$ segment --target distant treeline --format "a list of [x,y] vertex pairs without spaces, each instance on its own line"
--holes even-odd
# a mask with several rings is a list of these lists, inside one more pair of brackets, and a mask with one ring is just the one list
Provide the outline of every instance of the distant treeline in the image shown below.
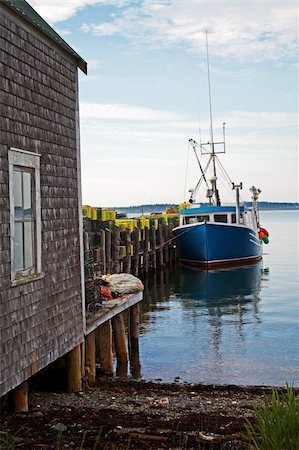
[[[145,214],[153,212],[159,212],[164,213],[167,207],[177,207],[177,204],[145,204],[143,205],[123,207],[114,207],[115,210],[120,213],[134,214],[136,213]],[[281,210],[290,209],[299,209],[299,203],[275,202],[267,202],[261,201],[263,202],[259,202],[259,206],[260,210],[276,210],[283,209]],[[252,204],[249,202],[245,202],[246,206],[250,206]],[[203,202],[202,205],[206,205]]]

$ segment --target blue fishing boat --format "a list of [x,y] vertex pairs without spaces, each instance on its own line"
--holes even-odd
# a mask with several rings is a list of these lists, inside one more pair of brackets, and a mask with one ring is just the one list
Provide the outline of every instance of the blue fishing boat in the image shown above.
[[[180,211],[180,225],[172,230],[178,245],[180,262],[184,265],[195,266],[207,269],[220,267],[246,265],[259,261],[262,257],[262,243],[268,243],[268,232],[260,226],[258,203],[258,197],[261,191],[255,187],[251,186],[252,202],[250,208],[241,203],[240,194],[242,183],[237,184],[232,182],[218,157],[218,153],[225,153],[225,122],[223,126],[223,140],[219,142],[214,142],[212,116],[209,65],[208,42],[207,44],[207,59],[210,117],[210,142],[203,143],[190,139],[189,142],[194,151],[200,171],[200,177],[195,188],[190,190],[190,196],[189,203],[184,203],[184,207]],[[235,203],[230,205],[222,205],[218,188],[218,170],[235,192]],[[206,198],[204,204],[194,204],[201,185],[206,185]],[[201,162],[205,162],[205,167]]]

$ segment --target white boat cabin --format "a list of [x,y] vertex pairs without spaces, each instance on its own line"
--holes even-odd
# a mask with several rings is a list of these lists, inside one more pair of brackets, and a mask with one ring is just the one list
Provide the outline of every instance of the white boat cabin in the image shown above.
[[244,206],[240,207],[239,220],[237,217],[236,208],[233,206],[205,206],[203,207],[193,207],[184,209],[180,211],[180,226],[189,225],[195,224],[203,222],[217,223],[230,224],[235,224],[247,226],[256,230],[255,221],[252,213],[252,209],[245,209]]

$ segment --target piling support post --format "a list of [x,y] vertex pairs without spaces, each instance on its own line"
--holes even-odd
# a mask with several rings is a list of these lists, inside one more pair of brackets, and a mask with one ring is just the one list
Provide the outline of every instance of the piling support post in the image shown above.
[[96,371],[95,350],[95,332],[93,331],[86,336],[85,341],[85,360],[86,374],[86,378],[89,384],[89,385],[93,385],[95,383],[96,379]]
[[115,273],[119,273],[120,271],[120,231],[119,227],[115,227],[117,226],[113,227],[113,261],[114,271]]
[[129,350],[130,368],[132,376],[135,378],[140,376],[140,372],[139,349],[139,304],[134,304],[136,305],[131,306],[129,310],[129,335],[128,333],[129,341]]
[[144,272],[147,273],[148,273],[149,269],[149,252],[148,254],[149,248],[149,231],[148,227],[145,227],[144,230],[144,258],[143,256]]
[[163,253],[164,251],[164,244],[163,229],[161,224],[160,223],[158,228],[159,242],[159,266],[161,269],[164,265]]
[[139,270],[140,254],[139,256],[140,249],[139,234],[139,230],[136,226],[133,232],[134,246],[134,265],[133,274],[136,276],[138,276]]
[[100,254],[100,263],[101,261],[100,267],[103,274],[106,274],[106,239],[105,230],[101,229],[103,230],[100,230],[101,241]]
[[13,399],[14,411],[17,412],[28,412],[28,385],[27,381],[25,381],[17,387],[15,389],[13,393]]
[[125,266],[125,270],[123,270],[127,273],[131,273],[131,233],[129,229],[127,228],[125,231],[125,245],[126,249]]
[[164,246],[164,260],[165,266],[169,267],[169,228],[167,224],[163,226],[163,228],[164,242],[166,243]]
[[111,273],[112,264],[111,255],[111,230],[107,229],[105,229],[105,245],[106,263],[106,269],[107,273]]
[[81,359],[81,348],[79,344],[67,354],[66,363],[67,368],[68,386],[68,392],[79,392],[82,388],[82,382]]
[[127,373],[128,357],[128,353],[126,343],[126,337],[124,321],[123,314],[121,313],[112,318],[112,325],[115,349],[117,361],[117,375],[126,377]]
[[113,374],[114,369],[113,368],[113,363],[112,340],[112,330],[111,321],[109,320],[100,325],[98,329],[99,341],[99,353],[102,373],[109,375]]
[[150,232],[151,248],[151,262],[152,268],[155,272],[156,270],[157,265],[156,262],[156,230],[154,225],[152,225],[150,229],[151,233]]

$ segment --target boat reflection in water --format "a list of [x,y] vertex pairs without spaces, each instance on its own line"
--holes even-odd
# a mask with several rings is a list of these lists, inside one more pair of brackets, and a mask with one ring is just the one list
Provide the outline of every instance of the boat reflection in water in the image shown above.
[[145,355],[151,355],[142,360],[142,373],[145,378],[151,379],[157,377],[169,381],[179,376],[182,381],[195,382],[250,384],[258,379],[254,361],[260,357],[252,344],[260,333],[261,319],[262,315],[259,310],[261,283],[263,273],[262,262],[251,266],[237,268],[205,271],[181,267],[173,272],[164,272],[163,277],[158,276],[156,284],[152,278],[146,286],[144,302],[142,303],[141,345]]
[[262,269],[262,262],[255,265],[233,269],[227,269],[211,271],[195,270],[183,268],[180,270],[175,287],[176,292],[182,296],[186,308],[189,300],[196,301],[209,307],[225,307],[236,304],[258,301],[258,294],[260,290]]

